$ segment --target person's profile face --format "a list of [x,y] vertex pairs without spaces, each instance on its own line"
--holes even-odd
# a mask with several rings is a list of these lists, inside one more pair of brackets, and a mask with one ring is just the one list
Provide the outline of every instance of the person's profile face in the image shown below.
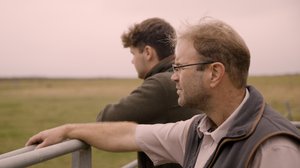
[[134,47],[130,47],[130,51],[133,57],[132,58],[131,62],[134,66],[139,78],[144,79],[145,76],[147,72],[146,71],[146,61],[142,50],[141,52],[138,48]]
[[[175,71],[171,78],[172,80],[176,82],[177,93],[179,97],[178,99],[178,103],[180,106],[184,106],[189,102],[187,102],[193,90],[191,83],[193,80],[194,74],[193,74],[196,69],[195,65],[194,67],[190,66],[192,67],[180,68],[176,71],[175,69]],[[198,58],[196,57],[197,53],[193,46],[191,42],[186,40],[182,40],[177,43],[175,51],[175,62],[173,66],[173,68],[177,66],[178,67],[180,67],[184,65],[191,64],[198,62]]]
[[207,99],[207,95],[205,90],[206,90],[203,84],[203,71],[197,70],[197,66],[201,66],[202,61],[198,53],[193,46],[192,42],[187,40],[183,40],[178,42],[175,53],[175,64],[173,65],[173,69],[179,68],[173,73],[171,79],[176,82],[177,93],[179,97],[178,99],[178,103],[180,106],[184,106],[188,107],[197,108],[201,106],[201,102],[206,102],[203,100]]

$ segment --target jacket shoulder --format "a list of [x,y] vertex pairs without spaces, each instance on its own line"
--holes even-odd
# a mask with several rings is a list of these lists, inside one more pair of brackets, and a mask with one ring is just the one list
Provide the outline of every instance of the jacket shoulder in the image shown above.
[[158,73],[146,79],[146,81],[149,80],[156,80],[160,82],[169,83],[175,84],[175,82],[171,80],[171,77],[173,73],[171,72],[161,72],[163,73]]

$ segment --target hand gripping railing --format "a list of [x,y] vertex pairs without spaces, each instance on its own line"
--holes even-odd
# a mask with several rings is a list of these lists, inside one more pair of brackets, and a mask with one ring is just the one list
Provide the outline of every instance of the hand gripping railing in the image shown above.
[[26,147],[13,151],[0,155],[0,168],[5,168],[24,167],[32,165],[67,154],[73,152],[72,157],[72,168],[91,168],[91,150],[90,146],[78,140],[71,140],[43,148],[35,150],[35,145],[30,146]]

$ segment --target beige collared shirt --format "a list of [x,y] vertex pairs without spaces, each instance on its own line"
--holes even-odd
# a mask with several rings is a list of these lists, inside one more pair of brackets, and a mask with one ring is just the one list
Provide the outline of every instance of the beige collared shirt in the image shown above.
[[[174,123],[149,125],[138,125],[136,132],[136,142],[140,147],[151,159],[155,165],[173,162],[183,165],[184,156],[188,130],[190,125],[194,118],[191,119]],[[300,163],[300,148],[299,143],[297,144],[283,137],[278,136],[270,139],[264,143],[259,147],[255,157],[250,163],[250,167],[257,168],[257,167],[264,168],[279,168],[283,167],[288,168],[299,167]],[[207,131],[212,127],[209,119],[205,117],[200,123],[198,129],[199,132],[203,132],[204,135],[200,150],[195,168],[202,168],[216,148],[217,143],[225,136],[230,125],[249,96],[248,90],[245,97],[239,106],[224,123],[211,133]]]
[[198,127],[198,134],[200,131],[203,135],[203,138],[200,150],[195,167],[199,168],[204,167],[204,166],[206,162],[215,150],[217,146],[217,145],[220,141],[227,133],[230,126],[230,125],[241,108],[249,97],[249,93],[247,89],[246,90],[246,94],[242,102],[241,103],[229,117],[215,130],[211,132],[207,131],[211,129],[212,125],[211,120],[210,121],[206,115],[201,121]]

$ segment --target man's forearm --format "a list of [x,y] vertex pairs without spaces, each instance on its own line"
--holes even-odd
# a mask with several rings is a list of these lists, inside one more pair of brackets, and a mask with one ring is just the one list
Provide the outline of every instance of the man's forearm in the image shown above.
[[26,146],[30,145],[37,144],[37,148],[42,148],[51,145],[56,144],[68,139],[78,139],[83,141],[97,148],[102,150],[113,151],[139,151],[138,147],[135,140],[135,131],[137,124],[129,122],[103,122],[99,123],[74,124],[68,124],[54,128],[43,131],[33,136],[27,141]]
[[99,123],[76,124],[65,125],[66,134],[68,138],[73,139],[79,139],[97,148],[102,150],[113,151],[139,151],[138,147],[135,140],[135,134],[136,124],[129,122],[103,122]]

